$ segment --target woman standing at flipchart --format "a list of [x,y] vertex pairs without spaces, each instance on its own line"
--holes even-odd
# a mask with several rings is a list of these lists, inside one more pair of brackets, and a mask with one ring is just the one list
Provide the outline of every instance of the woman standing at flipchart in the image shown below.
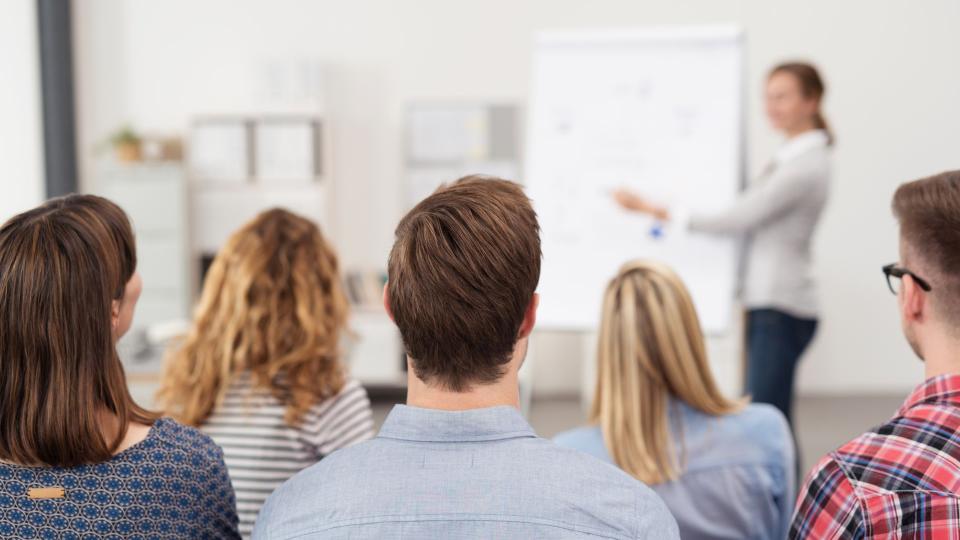
[[766,112],[773,127],[784,134],[786,139],[758,180],[729,207],[710,214],[689,214],[680,210],[662,207],[638,194],[619,189],[614,195],[617,202],[626,209],[651,215],[661,221],[673,220],[674,226],[706,234],[746,236],[750,239],[742,299],[747,310],[747,366],[746,389],[755,402],[770,403],[779,408],[790,422],[795,369],[800,357],[814,336],[818,315],[816,287],[812,273],[811,239],[827,200],[831,174],[830,149],[833,139],[821,110],[825,86],[815,66],[804,63],[784,63],[773,68],[768,76],[766,88]]

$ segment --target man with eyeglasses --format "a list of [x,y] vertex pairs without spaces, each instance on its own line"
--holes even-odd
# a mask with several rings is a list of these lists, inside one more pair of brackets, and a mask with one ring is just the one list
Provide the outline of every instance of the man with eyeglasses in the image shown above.
[[890,290],[896,295],[905,337],[925,365],[926,381],[915,389],[892,419],[825,456],[811,472],[799,496],[790,534],[790,538],[922,538],[927,539],[960,538],[960,171],[952,171],[901,185],[894,196],[892,208],[900,224],[900,262],[882,267]]

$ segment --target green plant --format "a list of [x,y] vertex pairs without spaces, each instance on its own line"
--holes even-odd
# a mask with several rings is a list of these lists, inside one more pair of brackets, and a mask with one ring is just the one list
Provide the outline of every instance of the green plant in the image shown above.
[[114,147],[130,144],[139,144],[141,140],[140,136],[127,124],[109,136],[108,143]]

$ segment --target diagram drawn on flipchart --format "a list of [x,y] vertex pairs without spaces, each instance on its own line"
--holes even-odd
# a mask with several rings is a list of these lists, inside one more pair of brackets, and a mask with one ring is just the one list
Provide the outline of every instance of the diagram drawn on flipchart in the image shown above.
[[603,288],[622,263],[633,258],[653,258],[667,262],[683,277],[691,291],[707,332],[720,333],[727,328],[736,286],[737,248],[734,240],[667,230],[661,238],[652,233],[651,219],[621,210],[612,200],[612,191],[624,186],[670,206],[682,205],[693,211],[714,211],[733,201],[741,187],[741,35],[732,28],[691,30],[544,33],[536,43],[529,111],[526,180],[541,222],[544,260],[540,286],[541,304],[539,319],[542,328],[587,329],[597,326]]

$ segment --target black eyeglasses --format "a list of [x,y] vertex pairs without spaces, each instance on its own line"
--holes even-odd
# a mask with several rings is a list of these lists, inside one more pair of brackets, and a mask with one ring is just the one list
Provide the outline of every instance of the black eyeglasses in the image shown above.
[[892,278],[900,279],[905,275],[909,275],[920,287],[923,291],[930,292],[932,289],[928,282],[914,273],[902,267],[898,267],[896,263],[892,263],[882,267],[882,269],[887,281],[888,287],[893,294],[898,294],[899,285],[900,281],[896,281]]

